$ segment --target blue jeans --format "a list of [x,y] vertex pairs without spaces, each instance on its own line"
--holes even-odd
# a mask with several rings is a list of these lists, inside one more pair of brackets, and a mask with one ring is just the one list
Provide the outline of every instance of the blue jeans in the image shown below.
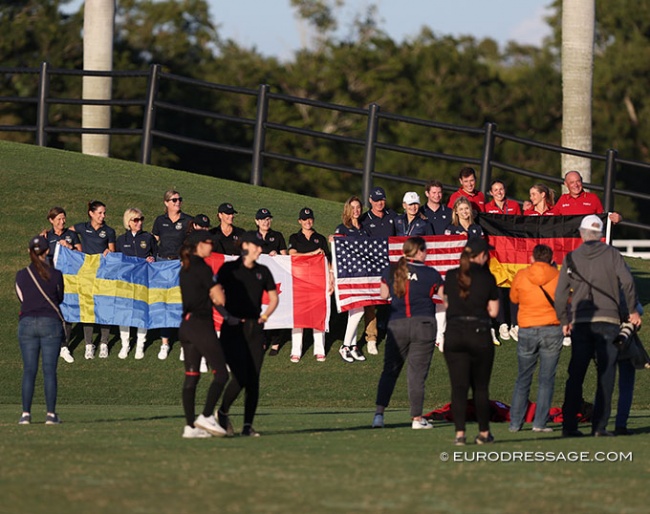
[[545,428],[554,392],[554,384],[557,365],[559,360],[563,336],[561,326],[549,325],[519,329],[519,340],[517,345],[518,363],[518,375],[514,389],[510,414],[510,429],[519,430],[523,425],[528,403],[531,384],[536,365],[539,359],[538,389],[536,409],[533,424],[533,428]]
[[594,322],[592,323],[580,323],[573,326],[571,337],[572,343],[571,347],[572,352],[568,370],[569,376],[566,383],[563,411],[563,430],[568,431],[577,430],[577,421],[576,417],[581,407],[583,399],[583,384],[586,372],[592,359],[596,356],[597,366],[597,389],[592,420],[592,431],[605,431],[611,412],[611,402],[615,380],[618,349],[612,344],[620,329],[619,325],[605,322]]
[[47,412],[55,413],[57,394],[57,377],[56,373],[61,344],[64,336],[62,324],[58,318],[42,317],[24,317],[19,320],[18,331],[18,337],[24,366],[22,384],[22,403],[24,412],[31,412],[31,408],[38,365],[39,355],[42,352],[42,360],[45,396]]

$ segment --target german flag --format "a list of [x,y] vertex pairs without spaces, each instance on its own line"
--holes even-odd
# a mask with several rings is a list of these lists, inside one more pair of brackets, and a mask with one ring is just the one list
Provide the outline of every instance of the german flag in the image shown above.
[[[561,265],[566,254],[577,248],[582,242],[579,233],[579,227],[584,215],[574,216],[521,216],[481,213],[476,221],[482,228],[494,250],[490,251],[490,261],[489,266],[492,273],[496,278],[498,287],[509,287],[516,272],[530,265],[533,248],[539,244],[545,244],[552,249],[556,264]],[[606,223],[606,213],[598,215]]]

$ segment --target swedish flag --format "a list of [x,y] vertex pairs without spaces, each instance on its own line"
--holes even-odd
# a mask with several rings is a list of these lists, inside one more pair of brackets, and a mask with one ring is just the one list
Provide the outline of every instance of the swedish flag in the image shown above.
[[170,261],[150,263],[140,258],[126,256],[120,253],[88,255],[58,246],[55,261],[56,268],[62,271],[64,278],[64,301],[61,307],[64,318],[70,322],[94,323],[108,325],[122,325],[149,329],[167,327],[178,327],[181,321],[182,303],[179,281],[180,261]]

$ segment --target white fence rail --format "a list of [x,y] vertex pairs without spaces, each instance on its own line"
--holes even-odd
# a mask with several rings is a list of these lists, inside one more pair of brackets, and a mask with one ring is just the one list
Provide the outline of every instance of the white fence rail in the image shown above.
[[622,254],[626,256],[646,259],[650,259],[650,240],[642,239],[637,240],[613,240],[612,245],[621,251]]

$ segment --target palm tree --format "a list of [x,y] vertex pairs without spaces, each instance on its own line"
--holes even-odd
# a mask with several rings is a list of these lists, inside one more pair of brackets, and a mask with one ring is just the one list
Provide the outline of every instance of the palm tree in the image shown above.
[[[563,113],[562,146],[585,151],[592,151],[592,103],[593,59],[595,16],[595,0],[562,0],[562,65]],[[579,170],[585,182],[591,182],[591,159],[568,155],[562,155],[562,177],[570,170]]]
[[[113,63],[113,41],[115,10],[115,0],[86,0],[84,8],[83,63],[84,70],[103,71],[112,71]],[[82,99],[110,100],[112,91],[112,81],[110,77],[83,77]],[[111,116],[110,106],[92,105],[83,105],[82,110],[82,127],[87,128],[110,128]],[[109,154],[110,136],[101,134],[82,134],[82,153],[87,154],[107,157]]]

